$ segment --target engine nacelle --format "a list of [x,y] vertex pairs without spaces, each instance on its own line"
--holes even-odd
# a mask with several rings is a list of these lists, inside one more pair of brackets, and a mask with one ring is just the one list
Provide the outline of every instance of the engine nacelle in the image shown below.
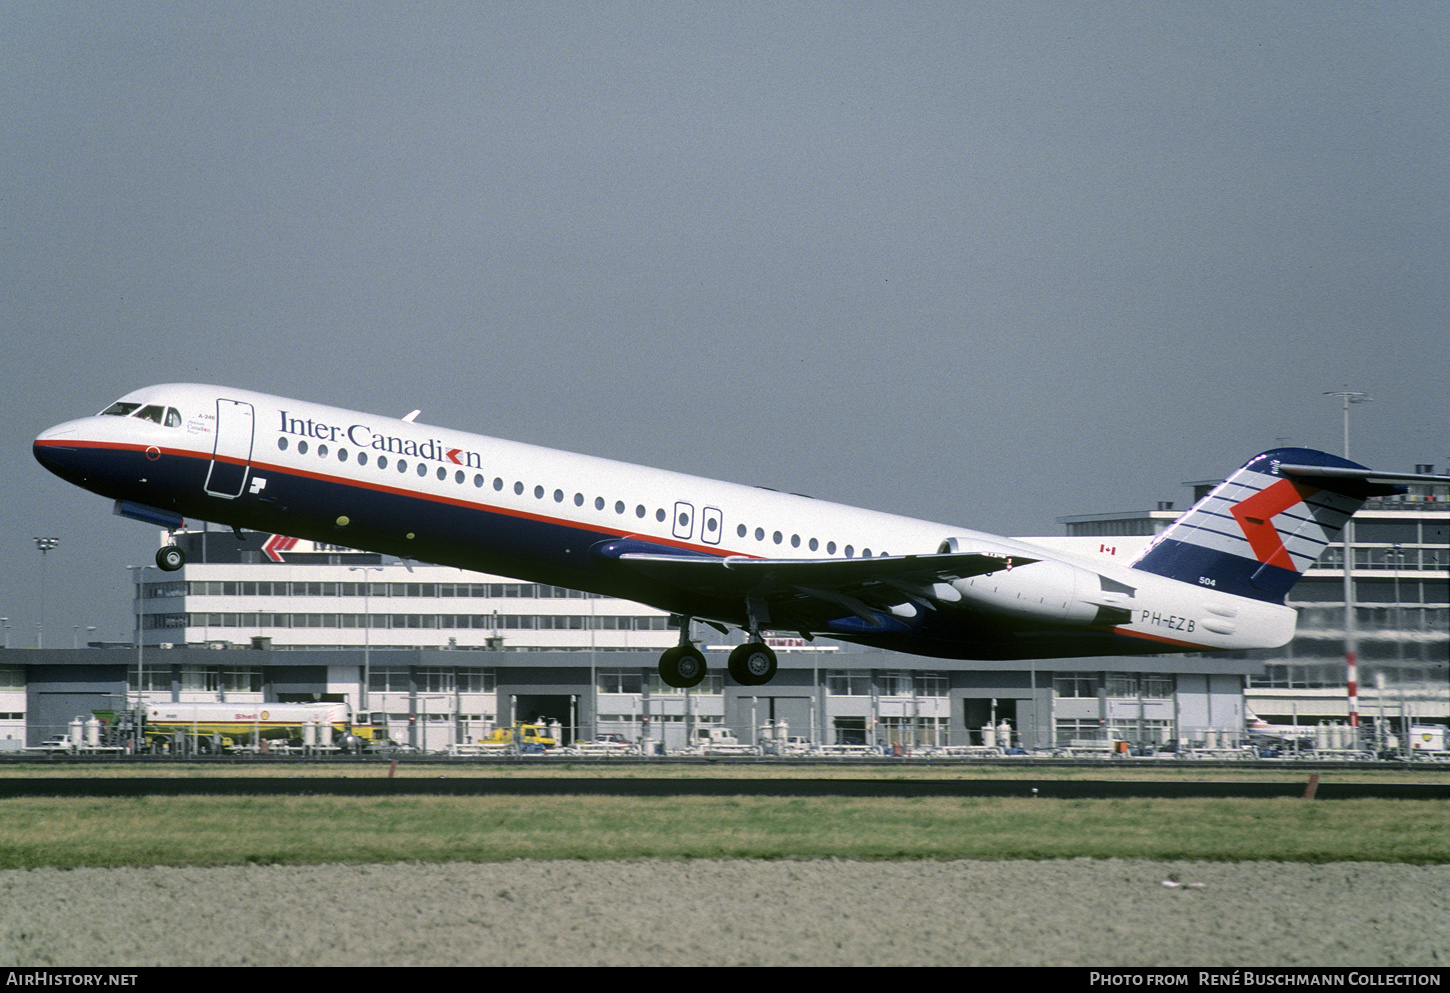
[[[1055,559],[1043,558],[1041,549],[969,538],[951,538],[942,543],[941,552],[984,554],[1003,557],[1004,566],[1001,570],[951,581],[950,585],[962,598],[957,606],[970,606],[998,613],[1039,620],[1085,624],[1102,623],[1105,598],[1100,576],[1093,571]],[[1010,560],[1035,559],[1027,564],[1013,565]]]

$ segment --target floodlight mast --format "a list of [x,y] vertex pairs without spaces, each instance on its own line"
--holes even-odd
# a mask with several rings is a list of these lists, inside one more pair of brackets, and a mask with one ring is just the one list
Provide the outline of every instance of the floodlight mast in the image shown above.
[[[145,570],[158,568],[150,565],[127,565],[126,569],[134,574],[136,589],[135,595],[136,619],[137,676],[136,730],[143,726],[145,713],[144,637],[143,616],[143,583]],[[136,743],[138,752],[142,743],[139,739]]]
[[[1352,572],[1352,548],[1354,527],[1352,518],[1346,521],[1342,530],[1343,552],[1343,589],[1345,604],[1345,642],[1348,722],[1351,728],[1357,729],[1359,725],[1357,705],[1357,641],[1354,612]],[[1343,453],[1345,460],[1349,460],[1349,405],[1373,401],[1367,393],[1344,389],[1340,391],[1327,391],[1324,395],[1341,399],[1343,411]]]
[[46,620],[46,560],[48,552],[58,547],[60,539],[50,536],[35,536],[34,540],[42,555],[41,604],[40,622],[37,627],[37,649],[43,649],[43,639]]
[[359,697],[359,710],[365,713],[369,712],[370,651],[370,631],[372,620],[370,605],[370,590],[371,584],[368,580],[368,573],[374,571],[381,573],[385,570],[381,564],[377,566],[350,566],[348,571],[360,571],[364,573],[364,590],[365,604],[364,627],[364,659]]
[[1349,409],[1351,404],[1357,404],[1367,402],[1372,402],[1373,398],[1366,393],[1346,390],[1325,392],[1324,395],[1342,399],[1343,409],[1343,456],[1348,460],[1350,451],[1349,436]]

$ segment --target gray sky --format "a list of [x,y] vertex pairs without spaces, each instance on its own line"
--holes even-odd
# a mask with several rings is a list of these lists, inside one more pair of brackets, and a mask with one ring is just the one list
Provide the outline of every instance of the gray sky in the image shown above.
[[1376,398],[1352,411],[1351,456],[1385,469],[1450,463],[1447,118],[1450,11],[1443,3],[425,3],[9,3],[0,35],[0,317],[6,349],[0,417],[0,613],[12,619],[12,645],[34,644],[41,566],[32,535],[62,538],[48,560],[48,646],[69,646],[76,624],[119,639],[131,630],[127,564],[149,563],[156,533],[45,472],[29,453],[36,433],[156,381],[219,382],[393,415],[422,407],[422,421],[1013,534],[1061,534],[1056,517],[1186,500],[1180,482],[1220,474],[1283,442],[1341,450],[1341,408],[1322,393],[1348,386]]

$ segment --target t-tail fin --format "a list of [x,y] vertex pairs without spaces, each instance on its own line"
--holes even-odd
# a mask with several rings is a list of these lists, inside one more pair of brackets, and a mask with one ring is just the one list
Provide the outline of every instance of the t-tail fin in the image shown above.
[[1309,449],[1285,448],[1261,453],[1231,475],[1154,540],[1133,564],[1132,568],[1229,593],[1280,604],[1301,574],[1318,560],[1325,548],[1339,540],[1344,525],[1369,496],[1389,495],[1400,489],[1384,480],[1395,478],[1330,454]]

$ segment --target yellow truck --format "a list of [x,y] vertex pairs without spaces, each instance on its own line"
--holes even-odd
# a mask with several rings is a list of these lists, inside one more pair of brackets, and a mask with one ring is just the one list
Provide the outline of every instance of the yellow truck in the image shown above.
[[547,725],[537,722],[532,723],[518,721],[510,727],[499,727],[481,741],[485,744],[517,745],[522,752],[539,751],[556,747],[557,742]]

